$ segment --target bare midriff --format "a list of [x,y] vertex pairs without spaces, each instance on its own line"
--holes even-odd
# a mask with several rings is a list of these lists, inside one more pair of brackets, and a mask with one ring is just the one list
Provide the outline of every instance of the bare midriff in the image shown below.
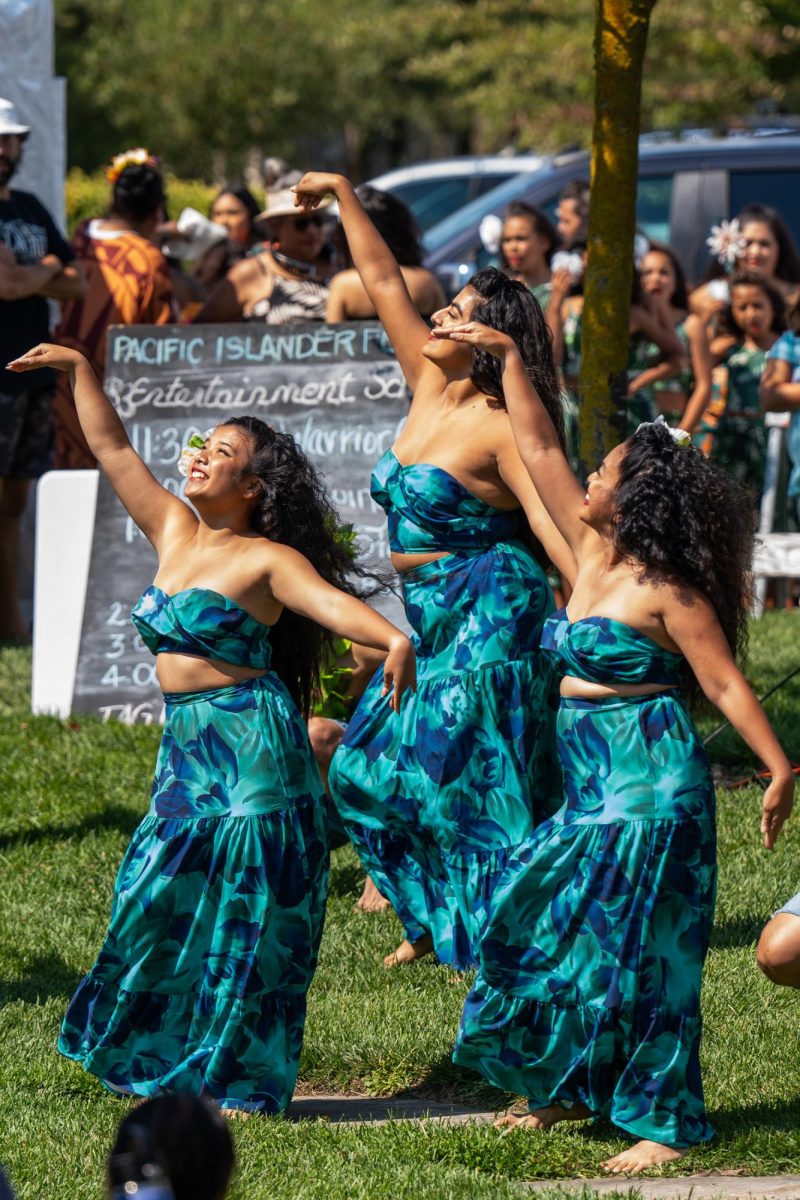
[[411,554],[392,552],[391,557],[392,564],[399,575],[419,567],[446,557],[449,551],[438,551],[435,552]]
[[615,696],[622,697],[641,696],[654,694],[668,690],[674,690],[676,685],[654,683],[607,685],[593,682],[566,675],[561,682],[560,692],[562,697],[577,699],[599,699]]
[[230,686],[265,675],[266,671],[260,668],[252,668],[180,653],[169,652],[158,654],[156,665],[158,680],[163,693],[202,691]]

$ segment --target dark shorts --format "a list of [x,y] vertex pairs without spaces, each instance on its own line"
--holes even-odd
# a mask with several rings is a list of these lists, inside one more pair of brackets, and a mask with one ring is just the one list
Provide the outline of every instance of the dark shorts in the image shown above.
[[49,384],[46,388],[24,391],[14,394],[0,392],[0,478],[21,479],[36,479],[53,466],[53,417],[52,413],[54,389]]

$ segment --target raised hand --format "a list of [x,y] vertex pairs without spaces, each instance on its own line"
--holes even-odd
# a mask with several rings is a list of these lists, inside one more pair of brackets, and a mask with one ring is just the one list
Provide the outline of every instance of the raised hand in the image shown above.
[[384,681],[382,695],[386,697],[391,691],[390,706],[395,712],[399,712],[402,695],[409,688],[416,691],[416,658],[413,646],[407,637],[399,635],[392,639],[383,669]]
[[81,353],[73,349],[53,344],[41,343],[8,364],[6,369],[19,373],[38,369],[46,367],[68,372],[75,370],[79,364],[86,361]]
[[295,205],[305,211],[311,211],[317,208],[325,196],[332,194],[338,198],[338,189],[348,182],[343,175],[323,172],[307,172],[296,185],[291,188],[295,195]]
[[479,322],[471,321],[461,325],[447,326],[435,326],[432,331],[433,335],[438,339],[446,339],[468,343],[487,352],[503,361],[509,352],[516,352],[517,348],[511,337]]

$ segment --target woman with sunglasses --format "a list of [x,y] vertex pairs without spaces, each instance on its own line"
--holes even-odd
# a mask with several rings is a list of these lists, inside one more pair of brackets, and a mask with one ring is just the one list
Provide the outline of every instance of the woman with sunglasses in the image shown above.
[[266,224],[270,240],[260,251],[237,262],[214,289],[196,318],[196,322],[258,321],[271,325],[282,325],[297,321],[325,319],[330,279],[337,269],[334,251],[327,237],[325,216],[319,212],[299,213],[295,205],[293,193],[286,187],[267,193],[267,206],[257,219]]

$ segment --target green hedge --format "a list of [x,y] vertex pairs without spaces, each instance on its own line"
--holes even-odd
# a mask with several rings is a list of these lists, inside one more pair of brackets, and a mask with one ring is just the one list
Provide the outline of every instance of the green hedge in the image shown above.
[[[104,215],[108,208],[111,186],[106,178],[104,169],[89,174],[78,168],[72,168],[68,174],[65,185],[65,202],[67,227],[70,234],[79,223],[85,219]],[[191,206],[204,214],[208,213],[218,188],[197,180],[184,180],[167,174],[166,181],[170,217],[176,218],[183,208]]]

